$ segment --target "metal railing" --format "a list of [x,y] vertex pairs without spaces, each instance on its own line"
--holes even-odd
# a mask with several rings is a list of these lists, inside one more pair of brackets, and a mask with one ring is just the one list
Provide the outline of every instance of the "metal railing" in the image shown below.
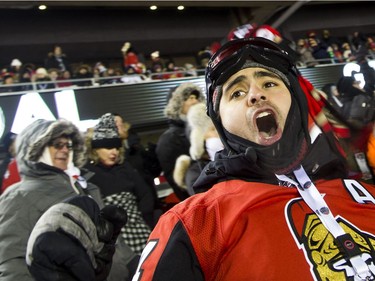
[[129,84],[142,83],[159,80],[168,80],[176,78],[190,77],[198,76],[198,73],[204,73],[204,69],[195,70],[195,75],[192,75],[192,71],[180,70],[171,72],[151,73],[149,75],[141,74],[137,74],[102,77],[95,77],[75,79],[48,81],[37,81],[26,83],[17,83],[5,85],[4,84],[0,85],[0,96],[7,95],[18,95],[27,92],[36,91],[41,93],[45,92],[49,92],[52,90],[61,90],[93,87],[114,85]]
[[[6,95],[21,94],[26,92],[35,91],[42,93],[54,90],[74,89],[81,88],[104,86],[113,85],[143,83],[158,80],[168,80],[178,78],[200,76],[204,74],[205,69],[197,69],[195,70],[179,70],[171,72],[166,72],[143,74],[137,74],[116,76],[100,77],[94,77],[78,79],[47,81],[24,83],[16,83],[8,85],[0,84],[0,96]],[[318,59],[313,61],[319,63],[314,66],[305,66],[310,62],[304,62],[305,65],[297,63],[297,67],[303,69],[307,67],[309,68],[314,67],[322,67],[332,65],[342,65],[349,62],[339,62],[334,58],[329,58],[327,59]],[[367,57],[367,61],[375,60],[375,53],[370,53]],[[70,83],[72,85],[65,85]]]

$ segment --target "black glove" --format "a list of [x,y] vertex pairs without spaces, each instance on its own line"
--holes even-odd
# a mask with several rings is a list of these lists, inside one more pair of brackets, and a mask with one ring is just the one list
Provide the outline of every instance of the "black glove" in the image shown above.
[[[30,272],[37,281],[88,280],[105,280],[110,270],[113,256],[115,249],[115,242],[116,238],[114,234],[116,220],[112,223],[106,219],[106,215],[102,215],[96,202],[91,198],[87,196],[76,196],[64,202],[54,205],[44,213],[35,226],[29,238],[26,259]],[[121,209],[119,212],[122,216],[118,215],[122,220],[123,224],[126,223],[126,211]]]
[[97,225],[97,230],[98,240],[105,244],[100,252],[95,254],[95,258],[97,262],[96,275],[96,280],[105,280],[109,273],[111,268],[112,263],[112,259],[115,252],[116,241],[118,236],[121,232],[121,228],[126,224],[127,220],[127,212],[123,209],[119,207],[113,205],[109,205],[104,207],[101,211],[98,224]]

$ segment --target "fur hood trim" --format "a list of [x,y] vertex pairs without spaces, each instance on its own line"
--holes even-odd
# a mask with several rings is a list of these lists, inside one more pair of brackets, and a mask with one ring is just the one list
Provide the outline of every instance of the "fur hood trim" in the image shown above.
[[205,98],[202,92],[202,90],[199,86],[195,84],[190,82],[186,82],[179,85],[172,93],[165,108],[164,113],[167,118],[176,120],[180,120],[181,118],[181,111],[184,103],[192,92],[196,92],[199,96],[198,95],[198,99],[201,103],[205,101]]
[[214,126],[211,120],[208,116],[206,112],[206,105],[203,103],[199,103],[191,106],[187,115],[187,120],[190,130],[190,134],[189,138],[191,143],[189,153],[193,160],[197,160],[201,158],[205,151],[205,134],[210,126]]
[[185,176],[188,169],[191,163],[191,158],[187,155],[182,155],[177,158],[175,166],[173,173],[173,178],[177,185],[182,188],[186,190],[187,190],[187,187],[185,181]]
[[24,129],[16,138],[17,156],[17,162],[20,163],[25,162],[36,163],[41,157],[46,146],[54,139],[64,136],[71,138],[73,145],[73,162],[75,166],[80,167],[85,164],[85,150],[83,136],[77,127],[69,121],[62,119],[54,121],[49,121],[40,119],[35,121]]

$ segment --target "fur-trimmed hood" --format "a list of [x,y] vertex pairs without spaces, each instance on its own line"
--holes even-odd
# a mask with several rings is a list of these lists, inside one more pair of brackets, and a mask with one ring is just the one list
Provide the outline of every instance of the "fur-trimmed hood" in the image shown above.
[[64,136],[68,136],[73,141],[73,164],[78,167],[81,167],[85,162],[85,150],[83,137],[79,130],[74,124],[69,121],[61,119],[54,121],[49,121],[40,119],[35,121],[24,129],[16,138],[17,162],[19,169],[22,174],[27,174],[30,169],[36,169],[36,165],[41,157],[46,146],[54,139]]
[[200,159],[205,151],[205,134],[209,127],[214,125],[211,120],[206,113],[206,105],[203,103],[199,103],[190,107],[187,115],[187,119],[188,125],[190,129],[190,135],[189,137],[191,145],[189,150],[190,156],[194,161]]
[[[181,155],[176,159],[176,163],[174,168],[173,177],[176,183],[182,188],[187,189],[185,178],[187,171],[193,160],[202,160],[207,150],[205,143],[205,136],[207,132],[210,128],[214,128],[211,120],[206,113],[206,105],[201,102],[190,107],[190,108],[187,114],[187,122],[190,132],[189,136],[190,144],[189,155]],[[209,159],[203,159],[207,161]]]
[[166,106],[164,112],[165,116],[170,119],[179,120],[181,119],[181,111],[183,106],[184,100],[185,102],[190,95],[190,94],[195,93],[198,95],[197,99],[201,102],[205,101],[205,98],[202,92],[202,90],[199,86],[195,84],[190,82],[186,82],[179,85],[169,96],[169,98]]

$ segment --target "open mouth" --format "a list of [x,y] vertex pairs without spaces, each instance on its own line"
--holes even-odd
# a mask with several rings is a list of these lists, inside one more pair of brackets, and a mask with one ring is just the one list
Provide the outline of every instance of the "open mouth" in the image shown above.
[[269,139],[273,137],[277,134],[278,125],[277,124],[276,119],[273,113],[269,111],[265,111],[260,113],[260,114],[256,116],[256,124],[258,128],[258,130],[262,138]]
[[271,110],[264,110],[255,115],[255,123],[257,127],[259,136],[258,143],[262,145],[269,145],[274,143],[278,141],[281,137],[282,131],[278,124],[276,117],[276,114]]

